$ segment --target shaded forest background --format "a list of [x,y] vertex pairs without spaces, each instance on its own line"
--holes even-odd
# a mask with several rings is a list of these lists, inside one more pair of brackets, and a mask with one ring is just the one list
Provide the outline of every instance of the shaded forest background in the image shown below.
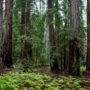
[[0,90],[90,90],[90,0],[0,0]]
[[[22,68],[24,72],[25,71],[28,71],[31,67],[38,66],[44,66],[48,67],[54,72],[61,72],[62,74],[79,76],[80,74],[80,69],[84,69],[85,70],[90,71],[90,46],[90,33],[89,29],[90,22],[89,17],[90,19],[90,0],[87,0],[87,11],[86,8],[86,4],[85,6],[86,1],[80,0],[0,0],[0,63],[1,69],[6,67],[9,68],[13,67],[18,68]],[[86,16],[86,12],[87,14],[87,19]]]

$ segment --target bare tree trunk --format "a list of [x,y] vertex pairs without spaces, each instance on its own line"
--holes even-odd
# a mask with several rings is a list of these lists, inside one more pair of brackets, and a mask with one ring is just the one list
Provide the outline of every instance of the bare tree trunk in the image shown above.
[[50,60],[52,64],[51,65],[51,70],[59,70],[58,60],[56,54],[56,45],[55,36],[55,32],[53,22],[53,16],[52,12],[53,4],[53,0],[48,0],[48,18],[49,30],[49,34],[50,48]]
[[[21,19],[21,28],[23,33],[22,34],[22,35],[31,36],[31,30],[30,32],[31,28],[30,15],[31,10],[30,12],[31,8],[30,10],[30,1],[25,0],[27,1],[23,2],[22,10]],[[22,56],[26,57],[30,57],[31,60],[32,58],[32,47],[31,42],[29,42],[25,40],[23,41],[24,43],[23,44],[24,46],[23,47]]]
[[6,0],[6,32],[4,46],[4,61],[5,67],[6,65],[9,69],[12,65],[12,14],[13,4],[13,0]]
[[3,62],[2,53],[3,55],[2,50],[2,43],[3,45],[2,36],[2,26],[3,14],[3,0],[0,0],[0,68],[3,68]]
[[87,24],[88,28],[86,29],[88,29],[87,34],[87,70],[90,71],[90,0],[87,0]]
[[70,0],[70,5],[71,3],[70,7],[71,5],[71,25],[74,35],[72,40],[70,40],[69,44],[70,42],[69,49],[69,74],[76,75],[76,76],[80,75],[80,61],[79,48],[78,46],[79,42],[79,38],[80,24],[79,11],[79,0]]
[[25,26],[25,4],[22,0],[22,4],[21,15],[21,31],[22,29],[21,34],[22,36],[24,34]]
[[[63,6],[65,19],[64,20],[65,25],[64,26],[64,31],[67,32],[67,29],[70,28],[70,20],[68,19],[70,15],[69,16],[70,12],[69,14],[70,5],[69,7],[69,1],[68,0],[64,0],[63,3],[64,5]],[[66,36],[64,36],[64,73],[67,74],[68,74],[68,63],[69,59],[68,61],[69,52],[68,39],[67,41]]]
[[[31,37],[31,22],[30,18],[31,12],[31,6],[30,8],[31,2],[27,0],[26,15],[26,27],[27,31],[26,29],[26,35]],[[26,51],[28,55],[30,58],[31,60],[32,58],[32,45],[31,40],[30,42],[26,42],[27,51],[26,49]]]

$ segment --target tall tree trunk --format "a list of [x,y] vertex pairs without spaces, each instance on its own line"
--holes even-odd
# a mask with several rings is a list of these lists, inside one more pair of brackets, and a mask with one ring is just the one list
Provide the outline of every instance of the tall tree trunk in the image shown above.
[[21,35],[25,34],[24,33],[25,27],[25,3],[26,2],[22,1],[21,14],[21,28],[22,32],[21,30]]
[[4,49],[5,47],[4,52],[4,61],[5,67],[6,65],[9,69],[12,65],[12,14],[13,4],[13,0],[6,0],[6,31],[4,46],[5,45]]
[[[69,1],[68,0],[64,0],[63,2],[64,16],[65,16],[64,23],[65,23],[64,26],[64,31],[67,32],[67,29],[70,28],[70,20],[68,19],[69,17],[69,13],[70,15],[69,11],[70,7],[69,6]],[[66,38],[66,34],[64,37],[64,73],[67,74],[68,74],[68,63],[69,59],[68,61],[69,52],[68,54],[69,50],[68,52],[69,49],[68,44],[68,40]]]
[[88,29],[87,34],[87,70],[90,71],[90,0],[87,0],[87,25]]
[[48,0],[48,18],[49,30],[49,34],[50,48],[50,60],[52,64],[51,65],[51,70],[59,70],[58,60],[56,54],[55,56],[56,52],[56,46],[55,33],[53,22],[54,22],[53,19],[52,9],[53,7],[53,0]]
[[[30,18],[31,14],[31,8],[30,4],[31,6],[31,1],[29,1],[27,0],[26,15],[26,27],[27,31],[26,29],[26,35],[31,37],[31,22]],[[31,40],[30,42],[26,42],[27,51],[26,51],[28,55],[30,58],[31,60],[32,58],[32,47]]]
[[79,18],[80,20],[79,15],[79,0],[70,0],[71,12],[71,25],[74,35],[73,34],[73,38],[74,39],[70,40],[69,44],[70,42],[69,49],[69,74],[75,75],[76,76],[80,75],[80,59],[79,56],[80,58],[79,53],[79,46],[78,48],[79,40],[79,33],[80,29],[79,26],[80,28],[80,23],[78,22],[80,22]]
[[3,0],[0,0],[0,68],[4,67],[3,66],[3,64],[2,59],[3,61],[2,54],[3,54],[2,51],[2,43],[3,45],[2,38],[2,26],[3,14]]
[[[55,53],[57,53],[57,57],[56,56],[58,63],[61,63],[57,65],[60,65],[60,71],[63,71],[63,67],[62,67],[63,65],[62,65],[63,63],[62,63],[62,59],[60,58],[60,41],[59,41],[60,36],[58,36],[58,31],[60,26],[60,22],[59,21],[60,21],[60,18],[59,18],[59,5],[58,5],[58,0],[54,0],[54,4],[55,4],[55,10],[56,10],[56,13],[55,13],[55,31],[54,31],[55,41],[56,43],[55,43],[56,45],[55,45],[56,47],[55,47],[56,48],[56,52]],[[58,36],[58,37],[57,36]],[[59,67],[59,66],[58,67]]]
[[[30,15],[30,9],[31,11],[30,6],[30,1],[27,1],[27,0],[23,2],[22,12],[21,17],[21,28],[23,33],[22,34],[22,35],[26,35],[26,37],[29,36],[31,36],[31,30],[30,32],[31,28]],[[22,54],[24,57],[30,57],[31,60],[32,58],[32,49],[31,42],[29,42],[26,40],[22,41],[24,42],[23,46],[24,44],[23,48],[24,46]]]

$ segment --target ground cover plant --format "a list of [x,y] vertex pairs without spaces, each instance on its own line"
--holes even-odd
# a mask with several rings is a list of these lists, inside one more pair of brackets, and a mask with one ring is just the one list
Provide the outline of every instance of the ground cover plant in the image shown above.
[[57,78],[53,78],[50,76],[45,74],[33,73],[9,73],[3,76],[0,76],[0,90],[90,90],[90,88],[86,87],[81,84],[82,82],[83,80],[84,82],[84,78],[77,78],[70,76],[64,77],[66,76],[61,76]]

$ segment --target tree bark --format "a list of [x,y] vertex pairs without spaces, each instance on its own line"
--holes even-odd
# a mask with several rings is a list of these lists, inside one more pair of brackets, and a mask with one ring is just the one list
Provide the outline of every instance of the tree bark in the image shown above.
[[48,0],[48,20],[49,30],[49,34],[50,48],[50,56],[51,66],[51,70],[59,70],[58,60],[56,54],[55,56],[56,52],[56,46],[55,33],[53,22],[54,22],[53,19],[52,9],[53,7],[53,0]]
[[3,14],[3,0],[0,0],[0,68],[3,68],[3,60],[2,53],[3,55],[2,50],[3,50],[2,47],[3,42],[2,39],[2,26]]
[[78,46],[79,42],[79,37],[80,25],[79,10],[79,0],[70,0],[71,12],[71,27],[73,31],[73,35],[74,33],[72,40],[70,40],[69,45],[69,74],[75,75],[76,76],[80,75],[80,61],[79,48]]
[[87,65],[86,63],[87,67],[87,70],[90,71],[90,0],[87,0]]
[[4,44],[5,45],[4,48],[4,61],[5,67],[6,65],[9,69],[12,65],[12,14],[13,4],[13,0],[6,0],[6,32]]
[[[21,28],[23,33],[22,34],[22,35],[26,35],[26,37],[29,36],[31,36],[31,30],[30,32],[31,28],[30,15],[31,14],[30,11],[31,10],[30,7],[30,1],[25,0],[27,1],[23,2],[22,12],[21,17]],[[24,48],[23,49],[22,56],[26,57],[30,57],[31,60],[32,58],[32,47],[31,42],[29,42],[26,40],[22,41],[25,43],[23,43],[24,47],[23,45]]]
[[[63,2],[64,16],[65,17],[64,22],[65,23],[64,26],[64,31],[67,32],[67,31],[70,27],[70,19],[68,19],[70,15],[69,11],[70,7],[69,4],[69,0],[64,0]],[[68,65],[69,57],[68,59],[69,54],[69,50],[68,41],[66,38],[66,36],[64,36],[64,73],[67,74],[68,74]]]

